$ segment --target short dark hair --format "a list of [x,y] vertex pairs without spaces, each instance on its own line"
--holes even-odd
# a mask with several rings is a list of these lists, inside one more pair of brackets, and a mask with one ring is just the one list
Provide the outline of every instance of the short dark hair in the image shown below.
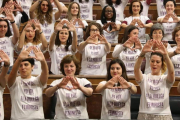
[[66,75],[64,71],[64,64],[68,64],[72,62],[73,61],[76,67],[76,70],[75,75],[79,75],[81,68],[81,66],[79,60],[74,56],[76,55],[66,55],[61,61],[60,66],[60,70],[65,77]]
[[29,58],[22,60],[22,62],[27,61],[32,65],[30,66],[34,66],[35,64],[35,60],[32,58]]
[[[72,44],[72,36],[70,30],[69,32],[69,36],[67,41],[66,42],[65,50],[68,51],[68,47]],[[61,42],[59,38],[59,32],[61,31],[58,31],[55,39],[55,45],[57,45],[59,47],[61,44]],[[66,28],[68,29],[70,28],[65,25],[63,25],[62,29]]]
[[108,67],[107,72],[107,81],[109,81],[112,77],[110,73],[110,70],[112,65],[117,63],[121,66],[122,70],[122,75],[121,76],[127,81],[129,81],[127,76],[126,69],[126,68],[122,60],[116,58],[116,59],[111,60],[111,61]]
[[176,43],[175,36],[178,31],[180,31],[180,25],[176,26],[178,27],[175,27],[174,31],[172,33],[172,38]]
[[150,34],[149,35],[152,40],[153,38],[152,37],[154,29],[155,30],[161,30],[163,34],[164,37],[164,30],[163,26],[159,23],[155,23],[157,24],[153,24],[152,28],[151,26]]
[[[106,3],[109,5],[113,5],[112,0],[106,0]],[[116,0],[116,5],[120,5],[122,1],[120,0]]]
[[143,7],[142,3],[138,0],[133,0],[130,4],[129,8],[129,12],[132,16],[133,14],[132,7],[134,2],[139,2],[140,6],[140,9],[139,14],[143,11]]
[[176,2],[173,0],[164,0],[163,4],[166,9],[166,3],[170,1],[173,2],[173,3],[176,8]]
[[91,22],[87,27],[86,32],[84,38],[84,42],[90,35],[90,30],[92,25],[96,26],[99,30],[101,36],[102,34],[103,36],[103,29],[100,24],[95,22]]
[[124,36],[121,43],[123,44],[129,39],[129,35],[131,32],[132,31],[135,29],[139,30],[138,27],[137,27],[133,25],[130,25],[125,28]]
[[11,29],[10,31],[10,26],[8,21],[4,19],[0,19],[0,23],[1,22],[3,21],[7,23],[7,26],[8,28],[6,33],[5,36],[8,37],[12,36]]

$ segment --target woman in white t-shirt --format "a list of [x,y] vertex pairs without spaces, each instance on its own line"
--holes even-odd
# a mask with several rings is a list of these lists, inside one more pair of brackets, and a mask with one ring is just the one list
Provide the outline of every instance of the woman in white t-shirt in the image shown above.
[[[149,40],[144,46],[141,53],[138,58],[135,64],[134,70],[135,78],[136,81],[139,85],[141,89],[141,93],[140,104],[139,109],[138,120],[143,120],[148,119],[146,120],[159,119],[172,120],[172,117],[169,102],[169,93],[172,86],[175,80],[175,73],[173,65],[170,59],[167,51],[165,47],[161,41],[154,40]],[[142,74],[141,69],[141,64],[143,60],[145,55],[148,52],[152,52],[150,58],[150,64],[151,70],[152,72],[148,74]],[[166,70],[166,65],[168,70],[168,71],[167,75],[163,75],[162,72]],[[157,48],[154,50],[152,50],[153,44],[156,44]]]
[[176,77],[180,77],[180,26],[177,26],[174,30],[172,34],[173,39],[176,43],[176,45],[170,49],[168,49],[169,55],[174,66],[175,75]]
[[79,51],[82,55],[82,59],[81,64],[82,68],[80,74],[83,75],[106,75],[107,71],[106,64],[106,57],[107,53],[109,53],[111,48],[111,44],[108,42],[104,36],[100,36],[103,35],[103,30],[100,24],[92,22],[87,28],[85,37],[85,41],[81,43],[80,44],[78,49]]
[[84,30],[85,32],[87,25],[88,27],[88,22],[87,24],[86,20],[82,20],[81,18],[80,11],[81,13],[80,5],[76,2],[71,2],[69,5],[67,14],[67,18],[69,22],[73,23],[76,28],[77,35],[78,41],[78,46],[83,40],[84,42]]
[[[68,22],[69,21],[63,20],[57,24],[53,33],[51,36],[50,42],[49,45],[49,52],[51,59],[51,72],[54,74],[59,75],[57,74],[62,74],[60,70],[60,64],[63,57],[69,54],[74,54],[76,53],[77,45],[77,37],[76,30],[73,24]],[[63,23],[64,22],[68,25],[63,25]],[[73,37],[72,38],[71,32],[73,33]]]
[[164,35],[163,39],[164,41],[168,41],[170,43],[175,43],[173,39],[172,38],[172,33],[174,29],[178,24],[179,20],[180,22],[180,17],[177,17],[175,13],[174,12],[176,5],[175,1],[173,0],[168,0],[164,1],[164,6],[166,10],[166,12],[167,14],[163,16],[157,18],[157,22],[162,23],[162,25],[164,28]]
[[129,25],[133,25],[138,26],[139,30],[139,36],[138,36],[140,40],[141,43],[146,43],[146,38],[145,34],[146,32],[146,28],[150,28],[153,24],[150,19],[146,16],[143,16],[139,14],[143,11],[143,7],[140,1],[136,0],[133,0],[130,4],[129,9],[129,13],[133,16],[127,17],[125,18],[121,25],[124,29],[125,28]]
[[53,7],[50,1],[51,0],[37,0],[31,7],[29,13],[30,11],[30,17],[31,19],[35,19],[36,18],[41,23],[41,27],[48,43],[50,41],[50,37],[54,30],[54,25],[56,21],[57,20],[59,19],[61,14],[63,10],[62,6],[59,2],[58,0],[54,0],[54,2],[56,5],[58,9],[58,10],[54,15],[53,12]]
[[107,81],[103,81],[98,84],[95,91],[102,94],[102,104],[101,115],[101,119],[131,119],[130,105],[131,103],[131,93],[135,94],[137,92],[137,88],[136,87],[133,83],[129,82],[128,83],[128,78],[126,72],[126,68],[122,60],[118,59],[113,59],[110,63],[109,67],[107,71]]
[[124,63],[126,67],[126,72],[128,76],[134,76],[134,65],[141,51],[142,47],[142,46],[139,40],[138,35],[139,31],[138,27],[137,27],[133,25],[129,25],[126,29],[125,27],[124,37],[121,43],[121,44],[116,45],[112,54],[112,55],[114,58],[118,58],[122,60]]
[[124,19],[124,10],[129,0],[99,0],[101,6],[103,9],[106,5],[110,5],[114,7],[116,11],[116,20],[121,21],[125,20]]
[[109,43],[118,43],[119,29],[120,31],[121,22],[117,20],[116,19],[116,12],[113,6],[108,5],[104,7],[101,14],[101,20],[99,20],[95,21],[100,24],[103,28],[105,30],[103,30],[105,38],[107,39]]
[[95,0],[75,0],[73,1],[79,3],[81,11],[81,18],[85,20],[93,20],[93,5]]
[[[42,52],[45,52],[47,48],[47,42],[43,33],[41,27],[40,23],[36,20],[31,20],[25,25],[24,26],[24,27],[20,36],[19,41],[16,47],[15,46],[15,51],[17,54],[21,54],[20,53],[22,49],[26,49],[31,46],[35,46],[37,48],[41,49]],[[35,61],[34,70],[33,68],[32,74],[40,74],[41,72],[41,65],[39,61]],[[30,56],[34,56],[34,52],[32,50],[30,53]]]
[[[10,73],[11,70],[13,65],[14,55],[14,46],[17,42],[19,37],[19,31],[17,25],[15,24],[15,20],[13,14],[10,9],[4,9],[4,11],[6,15],[5,19],[0,17],[0,46],[1,50],[2,50],[9,56],[10,60],[10,65],[8,73]],[[11,24],[13,31],[14,34],[12,35],[10,28],[10,24],[11,22]],[[3,8],[0,8],[0,12],[2,9]],[[10,23],[8,22],[10,21]]]
[[[171,45],[163,40],[164,33],[164,29],[162,25],[159,23],[154,24],[151,28],[150,33],[150,35],[149,33],[150,39],[151,39],[159,41],[162,41],[167,50],[170,49],[171,49]],[[151,52],[147,52],[145,55],[146,62],[145,69],[144,73],[146,74],[151,73],[150,62],[150,60]],[[155,43],[152,48],[153,50],[157,49],[157,45]],[[164,70],[163,73],[165,72]]]
[[93,91],[91,83],[87,79],[83,78],[78,78],[74,75],[78,75],[80,71],[81,65],[80,67],[80,62],[76,59],[74,55],[66,55],[62,60],[60,65],[61,67],[60,69],[61,71],[65,77],[62,78],[58,80],[53,81],[50,86],[45,92],[45,93],[48,97],[52,97],[56,92],[57,96],[57,101],[55,111],[56,114],[55,119],[89,119],[87,111],[86,97],[89,96],[91,96]]

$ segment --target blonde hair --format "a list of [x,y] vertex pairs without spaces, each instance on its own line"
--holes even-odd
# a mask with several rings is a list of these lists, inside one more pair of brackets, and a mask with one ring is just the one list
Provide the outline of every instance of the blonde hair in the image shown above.
[[77,18],[81,18],[80,15],[80,5],[76,2],[71,2],[69,5],[67,14],[68,18],[66,18],[70,21],[72,19],[72,15],[71,10],[73,4],[77,4],[78,6],[79,12],[78,10]]

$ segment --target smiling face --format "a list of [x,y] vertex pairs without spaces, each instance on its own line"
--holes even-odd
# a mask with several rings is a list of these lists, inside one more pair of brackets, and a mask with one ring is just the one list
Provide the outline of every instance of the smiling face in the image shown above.
[[79,8],[77,4],[75,3],[73,4],[72,4],[71,8],[71,12],[72,16],[77,16],[79,12]]
[[150,65],[152,73],[152,75],[160,75],[162,66],[162,60],[160,56],[156,55],[152,55],[150,59]]
[[122,74],[122,69],[120,65],[121,64],[116,63],[114,64],[112,64],[110,68],[110,73],[112,77],[117,76],[115,75],[121,76]]
[[67,39],[68,41],[69,33],[69,32],[67,28],[62,28],[64,29],[60,31],[59,34],[59,40],[62,42],[60,43],[66,45]]
[[90,36],[91,36],[95,34],[100,34],[100,32],[98,28],[94,25],[92,25],[90,29]]
[[109,5],[107,8],[106,6],[105,12],[105,16],[107,20],[111,20],[113,16],[113,10]]
[[133,29],[135,30],[132,30],[128,36],[131,37],[138,37],[139,31],[138,29]]
[[175,8],[174,3],[172,1],[168,1],[166,4],[165,8],[167,13],[168,14],[172,14],[174,12]]
[[47,13],[49,7],[48,6],[48,2],[46,1],[42,1],[41,6],[41,10],[43,13]]
[[132,5],[132,9],[133,15],[139,15],[140,9],[141,11],[140,3],[138,2],[134,2]]
[[72,60],[71,63],[65,63],[64,66],[64,72],[66,76],[71,76],[72,78],[75,74],[76,70],[76,66]]
[[163,37],[163,33],[162,30],[154,30],[152,34],[152,38],[155,40],[161,41]]

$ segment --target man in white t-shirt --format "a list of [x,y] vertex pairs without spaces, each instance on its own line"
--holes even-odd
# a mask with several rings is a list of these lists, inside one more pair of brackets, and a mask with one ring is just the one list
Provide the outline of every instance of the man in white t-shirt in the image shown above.
[[4,65],[1,70],[0,77],[0,120],[4,120],[4,113],[3,98],[3,93],[6,86],[7,76],[6,77],[8,70],[8,69],[10,65],[10,60],[8,56],[4,51],[0,50],[0,58],[1,62],[4,62]]
[[[12,70],[8,78],[8,87],[10,91],[11,101],[12,105],[11,114],[11,119],[13,120],[18,119],[44,119],[43,106],[43,99],[42,95],[43,93],[43,89],[47,87],[46,86],[48,78],[48,67],[43,54],[40,49],[38,49],[32,46],[21,52],[13,66]],[[42,70],[41,75],[36,76],[38,77],[31,76],[31,71],[33,70],[34,66],[34,59],[28,56],[29,54],[33,49],[35,55],[35,59],[41,62],[41,68]],[[16,77],[16,75],[19,70],[20,76]]]

